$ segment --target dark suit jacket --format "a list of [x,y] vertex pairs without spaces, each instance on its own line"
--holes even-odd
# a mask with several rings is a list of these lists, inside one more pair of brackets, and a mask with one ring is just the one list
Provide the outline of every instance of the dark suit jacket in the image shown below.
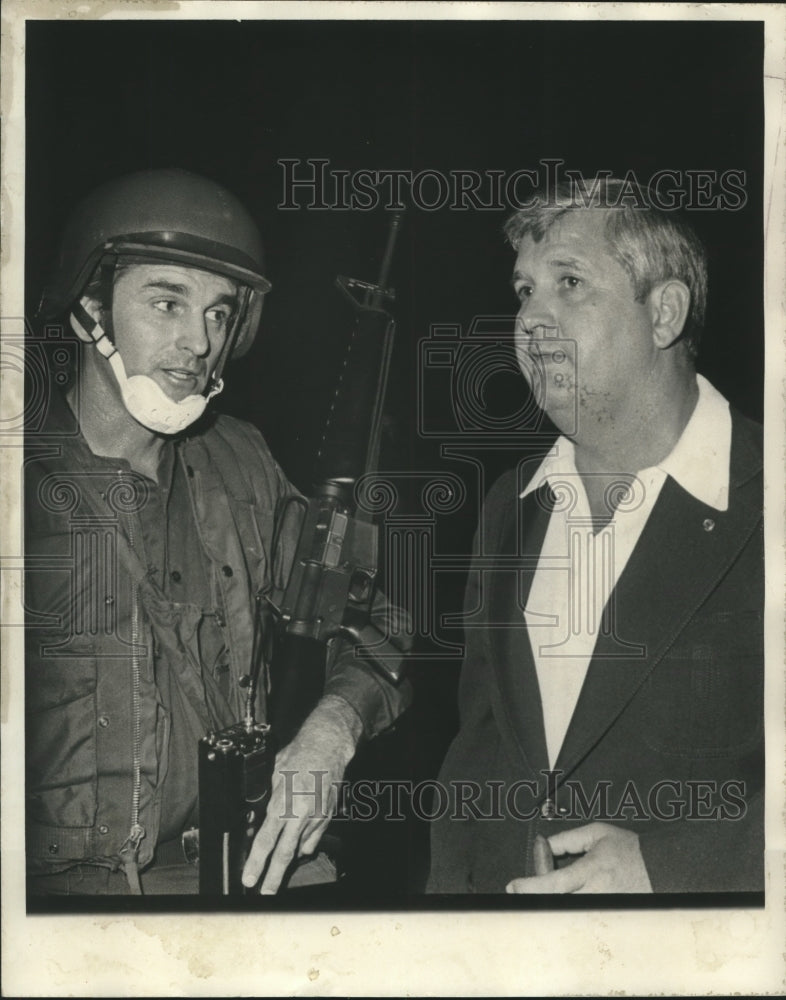
[[650,879],[655,892],[761,890],[763,884],[763,518],[761,427],[733,412],[729,509],[721,513],[699,502],[669,477],[609,602],[610,626],[599,638],[557,763],[549,776],[541,705],[534,663],[522,615],[553,501],[548,488],[518,499],[531,474],[505,473],[487,496],[465,599],[466,653],[460,684],[460,730],[445,759],[440,778],[450,791],[450,808],[441,809],[432,829],[432,866],[428,889],[433,892],[501,892],[511,878],[533,874],[533,838],[600,819],[636,831]]

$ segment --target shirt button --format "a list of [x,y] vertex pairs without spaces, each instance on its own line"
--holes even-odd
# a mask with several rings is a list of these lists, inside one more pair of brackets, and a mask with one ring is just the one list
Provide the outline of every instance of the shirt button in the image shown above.
[[221,570],[222,574],[226,577],[233,577],[233,572],[232,568],[228,565],[224,565]]
[[541,806],[540,812],[541,818],[549,820],[555,818],[555,803],[550,799],[546,799]]
[[703,521],[703,529],[707,532],[711,532],[715,528],[715,522],[712,518],[708,518]]
[[59,851],[59,845],[55,843],[51,843],[53,844],[48,845],[48,852],[53,855],[56,855]]
[[109,725],[109,718],[103,715],[98,718],[98,723],[101,728],[107,728]]
[[175,570],[176,571],[172,571],[170,575],[172,580],[178,584],[181,580],[181,576],[180,572]]
[[114,604],[114,602],[115,598],[111,595],[107,595],[104,602],[106,606],[110,606]]
[[100,834],[104,835],[108,834],[109,830],[108,826],[104,824],[101,824],[98,829]]

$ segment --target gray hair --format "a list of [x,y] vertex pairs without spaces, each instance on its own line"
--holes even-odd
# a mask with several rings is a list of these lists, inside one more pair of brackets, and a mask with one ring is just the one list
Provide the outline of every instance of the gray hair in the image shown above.
[[684,217],[655,207],[647,189],[619,179],[597,178],[588,182],[560,181],[551,191],[535,196],[532,204],[515,212],[504,224],[504,234],[515,250],[526,235],[538,243],[554,224],[568,212],[595,209],[608,210],[605,231],[612,255],[627,272],[632,282],[635,301],[642,302],[656,284],[673,279],[683,282],[690,291],[690,307],[685,326],[678,340],[684,342],[690,355],[695,358],[705,319],[707,292],[707,267],[706,252],[699,238]]

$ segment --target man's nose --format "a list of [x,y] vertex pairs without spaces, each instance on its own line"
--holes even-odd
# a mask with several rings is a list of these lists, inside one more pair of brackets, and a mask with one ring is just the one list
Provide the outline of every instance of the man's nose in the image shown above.
[[515,330],[516,334],[532,338],[546,338],[558,336],[558,323],[554,315],[551,304],[544,293],[533,291],[529,297],[523,301],[516,318]]
[[179,326],[176,342],[178,348],[188,350],[197,357],[201,357],[207,354],[210,345],[205,318],[199,313],[195,311],[184,316],[182,322]]
[[547,339],[559,336],[559,325],[553,317],[545,313],[535,314],[522,310],[517,314],[515,324],[515,332],[517,336],[522,336],[528,339]]

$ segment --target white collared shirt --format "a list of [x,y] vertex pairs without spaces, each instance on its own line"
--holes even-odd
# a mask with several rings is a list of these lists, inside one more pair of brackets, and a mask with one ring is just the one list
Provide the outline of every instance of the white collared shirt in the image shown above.
[[677,444],[659,465],[639,471],[628,489],[622,488],[623,497],[609,523],[595,535],[592,529],[592,518],[584,486],[575,466],[573,443],[561,436],[522,493],[522,498],[547,482],[558,498],[552,511],[524,613],[538,676],[550,766],[554,767],[592,657],[604,609],[650,516],[667,476],[671,477],[695,498],[722,512],[728,508],[731,420],[728,402],[706,379],[698,375],[698,402]]

